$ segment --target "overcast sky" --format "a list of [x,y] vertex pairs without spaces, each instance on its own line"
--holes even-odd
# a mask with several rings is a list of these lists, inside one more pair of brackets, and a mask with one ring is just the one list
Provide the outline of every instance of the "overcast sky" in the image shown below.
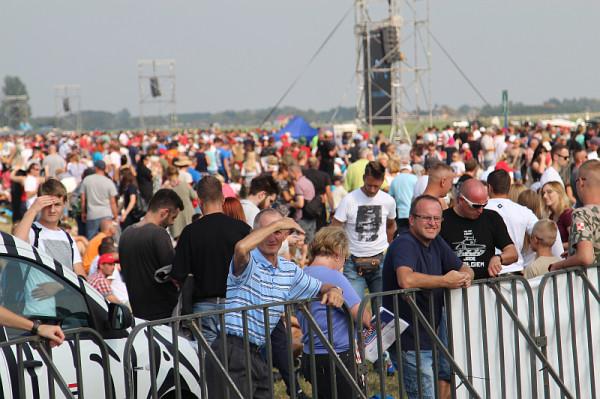
[[[82,109],[116,111],[126,107],[134,115],[138,114],[137,60],[143,58],[172,58],[176,60],[177,112],[204,112],[264,108],[274,104],[344,13],[352,4],[352,0],[203,0],[85,1],[63,0],[0,0],[0,77],[17,74],[28,87],[34,116],[54,114],[54,84],[73,83],[82,85]],[[431,0],[431,29],[490,103],[499,104],[502,89],[508,89],[511,100],[534,103],[553,97],[600,97],[598,21],[600,2],[596,0]],[[284,104],[320,110],[338,106],[355,104],[356,88],[351,81],[355,63],[354,15],[350,14]],[[463,104],[482,105],[482,101],[467,84],[436,45],[432,43],[432,90],[434,103],[455,106]]]

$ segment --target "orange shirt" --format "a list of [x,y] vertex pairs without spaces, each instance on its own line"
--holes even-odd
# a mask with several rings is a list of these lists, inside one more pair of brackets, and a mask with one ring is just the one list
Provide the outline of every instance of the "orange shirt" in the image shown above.
[[98,257],[99,251],[99,247],[102,240],[107,236],[104,232],[100,232],[90,240],[82,260],[83,264],[86,274],[89,274],[89,270],[92,262],[97,255]]

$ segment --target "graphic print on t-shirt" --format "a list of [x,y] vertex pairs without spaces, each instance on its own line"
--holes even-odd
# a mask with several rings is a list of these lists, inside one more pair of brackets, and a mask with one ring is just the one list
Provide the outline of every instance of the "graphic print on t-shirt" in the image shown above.
[[43,239],[43,246],[46,253],[66,267],[73,268],[72,255],[72,249],[69,242],[61,240]]
[[464,239],[461,241],[452,243],[453,248],[456,254],[462,261],[466,263],[471,267],[483,267],[485,266],[484,262],[477,262],[477,258],[483,255],[486,250],[486,246],[483,244],[478,244],[472,230],[464,230]]
[[378,240],[378,234],[381,223],[382,207],[379,205],[360,205],[358,207],[355,230],[358,234],[358,240],[364,242],[372,242]]

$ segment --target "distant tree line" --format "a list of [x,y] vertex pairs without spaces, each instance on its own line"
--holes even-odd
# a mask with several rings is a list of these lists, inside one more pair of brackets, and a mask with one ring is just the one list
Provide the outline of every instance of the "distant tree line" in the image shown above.
[[[0,99],[0,127],[7,126],[18,128],[22,123],[29,122],[34,128],[49,127],[73,128],[76,124],[76,116],[71,114],[58,120],[53,116],[32,118],[26,86],[17,76],[5,76]],[[177,115],[177,120],[180,127],[187,128],[202,128],[217,123],[222,126],[253,127],[261,124],[270,109],[227,111],[212,113],[182,113]],[[585,98],[560,99],[552,98],[539,105],[529,105],[518,102],[509,102],[510,116],[548,114],[565,114],[589,112],[600,112],[600,99]],[[141,127],[139,118],[131,115],[127,108],[115,113],[100,111],[81,111],[82,128],[86,130],[104,130],[133,129]],[[356,111],[354,107],[342,107],[325,111],[305,110],[293,107],[280,107],[273,115],[297,115],[316,125],[350,121],[356,119]],[[482,107],[463,105],[455,109],[445,105],[436,105],[433,110],[434,117],[444,116],[452,118],[501,116],[503,111],[501,105],[486,105]],[[169,115],[149,116],[144,119],[147,128],[156,128],[170,125]],[[265,128],[274,126],[274,116],[265,124]],[[428,112],[422,111],[422,117]]]
[[[177,115],[178,124],[182,127],[195,128],[207,127],[215,123],[225,126],[251,127],[260,125],[270,109],[261,109],[257,110],[227,111],[213,113],[182,113]],[[100,111],[81,111],[82,129],[87,130],[96,130],[132,129],[141,127],[139,117],[131,115],[127,108],[115,113]],[[328,124],[337,109],[331,109],[326,111],[304,110],[293,107],[281,107],[274,115],[296,115],[304,117],[308,121],[318,124]],[[34,127],[54,126],[58,123],[64,126],[75,126],[75,115],[70,115],[61,121],[56,121],[54,117],[39,117],[31,119]],[[337,110],[334,123],[342,122],[355,119],[355,108],[351,107],[346,108],[342,107]],[[169,125],[169,119],[167,115],[161,117],[153,116],[144,117],[145,125],[150,128]],[[272,126],[273,118],[269,122],[264,126]]]

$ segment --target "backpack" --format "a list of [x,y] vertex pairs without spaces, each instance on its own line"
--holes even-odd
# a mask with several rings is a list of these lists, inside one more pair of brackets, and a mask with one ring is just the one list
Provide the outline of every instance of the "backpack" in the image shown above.
[[[39,236],[42,229],[33,223],[31,227],[34,232],[34,241],[33,246],[37,248],[39,248]],[[73,239],[70,234],[66,231],[62,229],[61,229],[66,235],[69,243],[70,245],[71,253],[71,257],[72,263],[71,268],[74,264],[74,260]]]
[[317,219],[322,216],[323,212],[323,206],[320,195],[316,195],[313,199],[309,201],[305,201],[304,207],[302,209],[302,217],[306,219]]

